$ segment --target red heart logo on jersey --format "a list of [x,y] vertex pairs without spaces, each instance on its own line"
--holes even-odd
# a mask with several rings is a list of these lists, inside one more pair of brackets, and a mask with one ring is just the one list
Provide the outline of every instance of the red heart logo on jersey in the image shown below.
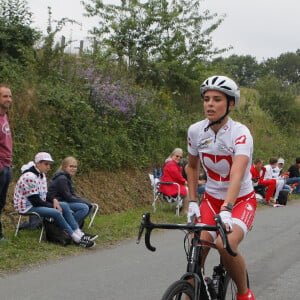
[[230,177],[230,171],[232,164],[232,157],[229,155],[213,155],[205,153],[202,153],[203,163],[207,171],[209,177],[216,181],[229,181]]

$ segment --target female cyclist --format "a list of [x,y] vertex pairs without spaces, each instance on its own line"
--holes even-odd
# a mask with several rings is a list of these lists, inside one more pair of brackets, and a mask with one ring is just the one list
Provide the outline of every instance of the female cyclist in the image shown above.
[[[229,232],[228,238],[232,249],[239,254],[235,257],[231,256],[223,247],[221,240],[212,232],[203,232],[203,238],[210,240],[215,240],[226,270],[237,285],[237,300],[255,299],[254,295],[247,285],[247,277],[245,261],[238,249],[240,243],[246,235],[252,224],[256,209],[256,200],[251,180],[250,168],[252,159],[253,141],[251,134],[247,127],[240,123],[232,120],[228,115],[240,99],[240,92],[235,82],[226,76],[212,76],[205,80],[200,88],[206,119],[191,125],[188,131],[188,164],[187,168],[188,184],[190,198],[188,216],[188,222],[194,214],[198,218],[196,222],[212,225],[214,224],[213,216],[219,213]],[[204,196],[199,208],[196,200],[200,161],[207,175],[207,179]]]

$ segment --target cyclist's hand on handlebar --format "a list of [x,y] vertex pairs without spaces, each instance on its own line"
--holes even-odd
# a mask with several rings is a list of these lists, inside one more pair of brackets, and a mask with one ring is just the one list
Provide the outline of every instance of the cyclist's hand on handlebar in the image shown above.
[[200,217],[200,213],[199,204],[198,206],[197,202],[191,201],[190,200],[189,205],[187,218],[187,222],[190,223],[192,222],[192,218],[195,214],[196,218],[199,218]]
[[226,228],[227,232],[231,232],[233,227],[233,223],[232,214],[231,212],[227,210],[224,210],[219,213],[219,214],[223,223],[224,223]]

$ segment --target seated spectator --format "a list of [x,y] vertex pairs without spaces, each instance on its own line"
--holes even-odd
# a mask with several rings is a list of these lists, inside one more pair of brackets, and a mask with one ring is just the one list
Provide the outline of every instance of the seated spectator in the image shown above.
[[182,160],[179,164],[182,168],[182,175],[187,181],[186,167],[187,169],[188,161],[188,157],[187,157],[183,159]]
[[267,205],[272,205],[270,202],[273,195],[275,191],[276,185],[276,181],[275,179],[271,179],[265,180],[263,175],[264,173],[265,168],[263,166],[263,160],[259,158],[256,158],[253,163],[253,164],[250,169],[251,174],[252,178],[252,181],[256,183],[261,184],[266,187],[267,191],[266,190],[265,200]]
[[280,177],[281,173],[282,174],[284,164],[284,160],[283,158],[279,158],[277,162],[277,166],[274,166],[273,169],[273,178],[276,178]]
[[198,182],[198,196],[201,197],[205,192],[205,185],[207,180],[207,176],[206,173],[202,167],[200,167],[200,170]]
[[35,162],[30,162],[22,167],[22,174],[15,187],[14,196],[14,206],[17,212],[21,213],[32,212],[36,212],[42,217],[46,217],[53,218],[59,227],[68,233],[74,241],[74,243],[87,248],[93,247],[95,244],[93,240],[95,236],[87,235],[81,231],[78,224],[74,218],[68,204],[64,202],[59,203],[58,199],[50,198],[47,202],[46,198],[47,192],[47,186],[46,173],[50,170],[53,160],[50,154],[45,152],[36,153]]
[[[182,176],[182,166],[180,166],[180,163],[182,159],[183,155],[183,150],[179,148],[175,148],[166,161],[163,168],[163,174],[161,178],[160,177],[160,181],[165,182],[171,182],[178,183],[180,189],[179,193],[183,198],[187,197],[187,186],[186,188],[187,183],[186,179]],[[162,193],[169,196],[176,197],[178,193],[178,189],[177,185],[172,185],[160,184],[159,189]]]
[[287,177],[288,179],[289,177],[289,172],[283,172],[284,163],[285,163],[284,159],[283,158],[279,158],[277,164],[277,166],[273,167],[273,174],[272,178],[276,179],[280,179],[284,180],[284,185],[282,189],[289,190],[287,191],[291,192],[291,189],[292,190],[290,186],[286,184]]
[[264,168],[262,176],[264,179],[265,180],[275,179],[276,181],[276,185],[274,197],[275,203],[277,202],[278,197],[279,193],[282,189],[285,183],[284,178],[279,178],[281,177],[275,178],[273,176],[273,168],[276,168],[278,163],[278,159],[274,157],[271,157],[269,160],[269,164],[265,165]]
[[293,192],[293,193],[298,194],[300,194],[300,171],[299,173],[300,165],[300,157],[297,157],[295,161],[295,164],[291,165],[289,169],[288,168],[289,173],[289,177],[286,182],[286,183],[290,185],[297,184],[294,189]]
[[74,183],[72,179],[75,175],[77,171],[78,164],[77,160],[73,157],[67,157],[62,161],[58,171],[54,175],[51,180],[49,184],[47,198],[51,199],[55,198],[60,202],[67,202],[70,208],[74,212],[74,216],[81,229],[83,227],[84,219],[88,216],[90,212],[93,207],[91,203],[86,199],[82,198],[75,193],[75,187]]

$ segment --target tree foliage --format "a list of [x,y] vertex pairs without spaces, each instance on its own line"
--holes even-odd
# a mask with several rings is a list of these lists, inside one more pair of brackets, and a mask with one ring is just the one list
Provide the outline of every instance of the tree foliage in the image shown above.
[[249,55],[244,56],[232,55],[227,58],[219,57],[213,60],[212,64],[221,69],[230,77],[234,78],[238,85],[245,87],[253,87],[260,73],[260,68],[256,58]]
[[277,58],[271,58],[262,64],[263,74],[270,74],[270,73],[279,78],[287,84],[290,85],[295,84],[299,84],[300,74],[300,48],[294,53],[290,52],[282,54]]
[[29,26],[32,22],[32,14],[28,9],[28,2],[25,0],[0,0],[0,9],[1,17],[4,21],[6,25],[18,25]]
[[97,16],[99,20],[99,26],[94,28],[92,32],[93,36],[97,38],[105,51],[111,58],[116,60],[120,66],[125,64],[135,75],[138,83],[148,82],[157,87],[166,86],[172,90],[177,89],[184,90],[193,77],[195,65],[215,54],[223,52],[227,49],[214,49],[210,35],[221,23],[224,19],[220,18],[214,21],[217,15],[201,9],[201,1],[197,0],[150,0],[146,1],[132,0],[123,0],[120,5],[106,4],[98,0],[91,0],[89,4],[85,2],[85,7],[88,16]]
[[280,79],[271,74],[266,76],[259,79],[256,85],[256,88],[259,93],[259,101],[260,107],[264,110],[268,112],[273,116],[273,120],[279,125],[286,131],[290,128],[294,129],[294,125],[298,124],[298,120],[300,113],[300,106],[296,103],[295,99],[296,97],[291,87],[286,84]]
[[[39,50],[36,54],[36,62],[35,66],[39,75],[43,78],[49,78],[61,80],[62,73],[69,65],[75,63],[75,59],[72,59],[72,56],[66,56],[64,53],[65,49],[68,45],[69,42],[57,42],[57,36],[62,30],[66,24],[80,24],[76,21],[68,18],[64,18],[57,20],[53,19],[52,15],[52,11],[51,7],[48,7],[48,15],[47,34],[40,39],[40,45]],[[66,66],[62,67],[62,60],[65,65]]]
[[0,5],[0,63],[4,63],[8,60],[16,60],[24,64],[32,59],[33,51],[33,47],[39,36],[38,32],[30,27],[32,14],[27,10],[27,1],[23,0],[1,0]]

